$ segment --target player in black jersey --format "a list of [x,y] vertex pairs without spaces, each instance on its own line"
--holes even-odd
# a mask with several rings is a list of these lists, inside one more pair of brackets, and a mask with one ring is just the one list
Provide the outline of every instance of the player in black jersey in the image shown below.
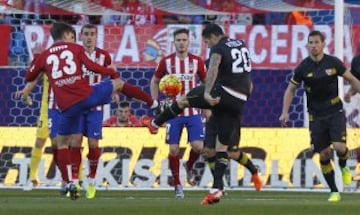
[[[360,80],[360,55],[358,55],[354,57],[351,62],[351,68],[350,72],[359,80]],[[344,100],[347,102],[349,102],[351,101],[351,97],[357,93],[355,89],[351,87],[350,87],[348,91],[346,92],[344,96]],[[360,163],[360,148],[357,148],[356,155],[357,153],[356,159],[357,157],[357,162]],[[359,189],[360,187],[360,180],[358,180],[357,183],[356,187]]]
[[214,180],[213,187],[203,200],[202,204],[218,203],[223,194],[223,176],[229,160],[228,155],[228,150],[239,153],[238,148],[240,138],[241,118],[242,110],[250,94],[251,82],[250,74],[251,70],[250,54],[243,40],[232,39],[225,36],[221,27],[215,24],[209,24],[204,29],[202,33],[203,38],[211,49],[209,67],[205,85],[194,88],[185,96],[181,98],[166,109],[148,125],[149,129],[152,134],[156,134],[160,125],[182,112],[185,107],[195,107],[203,109],[211,109],[215,121],[217,122],[218,128],[217,132],[218,136],[218,140],[216,144],[216,156]]
[[[360,80],[360,55],[358,55],[354,57],[351,62],[351,68],[350,72],[359,80]],[[352,96],[356,94],[357,93],[355,89],[352,86],[347,92],[344,97],[344,99],[346,102],[350,102]]]
[[[204,144],[203,155],[210,169],[213,176],[214,176],[214,172],[216,159],[216,144],[217,140],[218,124],[212,115],[212,111],[207,109],[203,110],[203,114],[206,120],[205,127],[205,135]],[[229,154],[228,152],[229,157],[245,167],[252,175],[252,181],[256,190],[256,191],[260,191],[262,187],[262,182],[258,169],[254,164],[247,154],[241,151],[237,148],[233,148],[228,150]],[[206,67],[208,68],[210,59],[207,59],[205,62]],[[238,143],[228,143],[231,145],[238,145]],[[252,86],[250,92],[251,95]],[[237,141],[236,139],[233,140]]]
[[348,71],[340,60],[336,57],[324,54],[325,39],[322,33],[318,31],[312,31],[308,37],[308,46],[310,50],[310,56],[304,59],[297,68],[295,68],[294,74],[284,94],[282,113],[279,119],[282,125],[285,126],[288,119],[288,112],[294,96],[296,88],[303,82],[307,97],[307,104],[309,115],[309,124],[311,143],[314,152],[319,153],[321,169],[327,183],[331,191],[328,201],[333,202],[340,201],[341,198],[337,187],[335,183],[334,170],[330,160],[332,155],[330,145],[332,144],[339,158],[339,165],[341,169],[343,181],[344,185],[350,185],[352,181],[352,176],[350,170],[346,165],[346,161],[348,157],[348,149],[346,146],[346,121],[342,103],[338,90],[338,76],[341,76],[350,82],[356,91],[360,93],[360,82]]

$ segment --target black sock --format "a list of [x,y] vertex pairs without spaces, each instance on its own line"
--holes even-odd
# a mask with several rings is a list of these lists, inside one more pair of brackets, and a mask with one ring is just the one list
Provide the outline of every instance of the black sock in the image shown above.
[[237,160],[240,164],[246,167],[251,173],[253,175],[259,172],[258,171],[258,170],[253,163],[246,154],[242,152],[240,152],[240,155],[238,159]]
[[338,192],[338,190],[336,186],[335,180],[335,176],[333,167],[329,159],[325,161],[320,161],[321,167],[322,172],[327,183],[332,193],[333,192]]
[[154,123],[159,126],[160,126],[167,121],[171,119],[176,117],[178,114],[182,113],[183,109],[182,109],[178,106],[177,102],[175,102],[169,107],[164,110],[164,112],[159,115],[155,118]]
[[338,162],[339,166],[342,168],[346,167],[346,163],[349,156],[349,151],[347,147],[346,150],[343,154],[337,153],[338,159],[339,157]]
[[213,188],[217,188],[218,189],[223,190],[223,176],[227,167],[229,162],[228,157],[228,153],[226,152],[216,152],[216,160],[214,174],[214,181]]
[[216,156],[212,156],[214,157],[210,157],[206,158],[206,160],[210,169],[212,176],[214,177],[215,164],[216,160]]

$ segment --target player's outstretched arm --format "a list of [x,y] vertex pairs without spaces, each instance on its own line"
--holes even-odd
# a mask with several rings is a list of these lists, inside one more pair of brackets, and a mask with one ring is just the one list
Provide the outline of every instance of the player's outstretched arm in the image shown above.
[[37,78],[36,80],[26,83],[26,85],[23,89],[16,92],[15,95],[15,99],[23,98],[22,99],[22,101],[28,106],[32,106],[32,100],[30,96],[29,96],[31,92],[35,87],[37,83]]
[[351,87],[349,91],[347,92],[350,93],[352,94],[350,95],[354,95],[357,91],[357,93],[360,93],[360,82],[351,72],[347,70],[343,75],[343,78],[347,80],[351,85]]
[[282,113],[280,117],[279,116],[279,120],[282,126],[285,127],[287,126],[288,117],[288,113],[289,109],[294,97],[295,93],[295,91],[297,87],[296,85],[290,82],[284,94],[283,101]]
[[220,97],[213,98],[210,94],[212,88],[218,75],[219,68],[221,61],[222,57],[220,54],[216,53],[215,53],[210,56],[209,68],[205,82],[204,100],[205,99],[211,106],[218,104],[220,101]]

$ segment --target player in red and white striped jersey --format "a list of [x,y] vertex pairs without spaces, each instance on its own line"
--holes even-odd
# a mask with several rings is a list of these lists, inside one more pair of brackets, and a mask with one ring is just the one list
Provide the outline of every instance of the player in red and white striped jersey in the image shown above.
[[[103,104],[94,107],[89,111],[83,114],[80,125],[81,127],[81,133],[73,135],[70,148],[72,163],[72,181],[77,184],[79,181],[79,175],[81,174],[82,168],[80,168],[82,159],[81,152],[81,148],[83,137],[85,135],[88,139],[88,143],[89,151],[87,156],[89,169],[88,182],[86,193],[86,197],[90,199],[95,198],[96,188],[96,172],[100,155],[99,140],[102,139]],[[110,54],[106,51],[97,47],[96,48],[97,34],[97,26],[90,24],[85,24],[81,29],[81,40],[86,54],[90,60],[97,63],[102,66],[106,67],[111,64],[111,59]],[[91,86],[101,82],[104,76],[87,69],[84,64],[82,67],[83,75],[88,81]]]
[[[121,92],[127,96],[136,98],[145,102],[153,108],[158,106],[157,101],[153,99],[139,88],[131,85],[121,80],[114,66],[107,68],[103,67],[98,64],[91,61],[86,55],[83,47],[71,42],[75,37],[73,28],[65,23],[54,23],[50,30],[51,35],[54,40],[54,44],[48,49],[41,53],[37,60],[31,64],[30,69],[26,71],[26,81],[30,82],[33,81],[43,72],[48,76],[51,87],[53,88],[56,101],[61,111],[59,123],[59,129],[57,137],[57,157],[58,166],[61,172],[63,180],[67,183],[66,189],[70,192],[72,200],[79,198],[79,189],[69,178],[68,172],[70,167],[70,158],[69,143],[71,135],[79,133],[80,129],[79,123],[81,119],[82,114],[97,105],[109,103],[112,99],[112,94]],[[95,72],[110,76],[111,80],[105,80],[93,86],[89,86],[89,80],[83,77],[82,65]]]
[[[46,141],[48,137],[50,138],[53,156],[53,160],[56,166],[57,162],[57,150],[56,137],[58,129],[58,121],[60,113],[54,97],[54,92],[50,86],[46,75],[42,75],[43,82],[41,103],[35,144],[32,150],[31,154],[29,170],[29,183],[23,189],[28,191],[33,189],[32,188],[41,184],[38,178],[38,170],[40,162],[42,157],[43,151]],[[22,97],[26,105],[32,106],[32,101],[29,96],[29,95],[36,85],[38,80],[36,80],[27,83],[25,87],[21,90],[16,92],[15,97],[16,98]],[[43,50],[40,44],[36,44],[33,50],[34,58],[33,60],[34,62]],[[75,42],[75,37],[74,39],[70,42]],[[75,34],[75,30],[73,33]]]
[[[150,86],[151,94],[154,99],[158,99],[159,95],[159,82],[162,77],[167,74],[172,74],[177,76],[182,83],[182,91],[178,96],[186,95],[189,91],[197,85],[199,80],[202,81],[206,79],[206,71],[204,62],[201,58],[188,52],[189,42],[189,30],[184,28],[176,30],[173,35],[176,52],[163,58],[156,69],[154,76],[152,77]],[[182,186],[180,182],[179,173],[180,164],[179,159],[179,143],[183,127],[187,127],[188,139],[192,147],[188,161],[183,165],[187,171],[187,178],[189,183],[193,185],[195,184],[192,172],[193,165],[197,159],[198,159],[203,148],[204,128],[199,110],[195,108],[186,108],[182,114],[175,118],[167,122],[167,128],[166,143],[169,144],[169,165],[174,178],[175,194],[176,198],[183,198],[184,194],[182,190]]]

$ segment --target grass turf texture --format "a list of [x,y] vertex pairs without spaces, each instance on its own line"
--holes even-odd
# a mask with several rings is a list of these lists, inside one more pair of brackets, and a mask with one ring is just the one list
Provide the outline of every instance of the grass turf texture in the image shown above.
[[84,214],[89,215],[118,214],[161,215],[165,214],[169,215],[182,215],[201,214],[214,215],[218,214],[269,215],[280,215],[284,214],[295,215],[310,215],[314,214],[329,215],[352,215],[359,214],[360,200],[360,193],[342,193],[342,201],[335,203],[327,203],[328,193],[308,192],[280,192],[264,191],[260,192],[248,191],[228,191],[226,195],[219,204],[213,205],[201,206],[200,202],[205,192],[203,191],[185,191],[185,199],[175,199],[172,191],[98,191],[95,199],[89,200],[85,198],[83,193],[80,199],[73,201],[67,198],[59,196],[57,190],[36,190],[25,192],[21,190],[0,190],[0,215],[11,215],[15,214],[24,215],[40,215],[44,214],[57,215],[61,215]]

